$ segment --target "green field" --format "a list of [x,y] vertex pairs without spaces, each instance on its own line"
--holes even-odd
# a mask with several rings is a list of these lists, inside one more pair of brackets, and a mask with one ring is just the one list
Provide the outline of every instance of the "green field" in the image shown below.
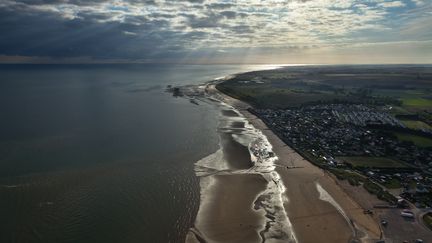
[[389,110],[390,113],[394,115],[410,115],[415,114],[409,111],[405,108],[398,106],[393,106],[391,110]]
[[391,189],[401,188],[401,184],[399,180],[394,178],[392,179],[387,181],[383,184],[386,188]]
[[343,96],[338,96],[331,93],[321,91],[319,92],[304,91],[300,89],[292,88],[283,88],[273,87],[268,84],[249,84],[237,83],[225,83],[217,85],[217,89],[235,98],[248,102],[257,107],[264,108],[283,108],[299,106],[306,103],[338,99],[343,99]]
[[379,168],[405,168],[409,167],[408,165],[400,161],[395,160],[393,159],[382,157],[378,157],[356,156],[351,156],[349,157],[341,157],[337,158],[337,159],[349,164],[354,167],[358,167]]
[[408,141],[412,142],[416,145],[422,147],[432,147],[432,139],[429,138],[416,135],[409,134],[403,133],[394,133],[395,136],[401,141]]
[[432,230],[432,213],[428,213],[424,215],[423,218],[425,224],[428,228]]
[[399,89],[374,89],[373,92],[374,95],[381,96],[391,97],[401,99],[414,99],[419,97],[423,97],[429,95],[428,91],[425,90],[421,88],[413,90]]
[[371,105],[377,105],[402,106],[406,112],[415,114],[420,111],[432,106],[432,99],[427,98],[430,94],[430,80],[432,80],[432,74],[429,70],[419,69],[415,67],[375,67],[359,66],[355,67],[343,66],[314,66],[300,67],[287,67],[280,69],[249,72],[236,75],[222,83],[216,85],[217,89],[224,93],[247,102],[257,108],[286,108],[318,103],[359,103]]
[[402,120],[401,122],[407,127],[411,129],[418,130],[424,129],[428,130],[432,130],[432,127],[425,123],[421,121],[409,120]]
[[403,98],[402,101],[405,106],[416,107],[428,108],[432,108],[432,101],[431,99],[417,98]]
[[347,170],[334,168],[330,168],[329,171],[333,173],[339,180],[348,180],[349,183],[354,186],[357,186],[364,182],[365,180],[364,176],[361,175],[357,173]]

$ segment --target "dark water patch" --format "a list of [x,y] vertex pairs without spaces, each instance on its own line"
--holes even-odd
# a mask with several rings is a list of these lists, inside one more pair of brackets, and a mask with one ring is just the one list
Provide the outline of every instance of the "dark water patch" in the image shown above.
[[236,112],[232,110],[222,110],[221,112],[224,116],[231,117],[239,117],[239,114]]
[[129,89],[126,91],[130,93],[143,92],[149,92],[153,91],[162,90],[162,86],[158,85],[156,85],[154,86],[142,88],[137,88]]
[[247,169],[251,167],[252,163],[250,159],[250,155],[249,151],[247,147],[239,143],[233,139],[231,134],[230,134],[225,133],[220,135],[221,139],[222,148],[224,153],[224,156],[228,163],[232,170],[233,169]]
[[235,121],[233,123],[232,121],[231,127],[234,128],[245,128],[245,122]]
[[[141,242],[145,239],[152,239],[152,242],[181,242],[196,214],[199,202],[199,183],[196,177],[187,175],[189,168],[175,165],[171,168],[157,167],[150,171],[148,166],[135,162],[126,167],[121,164],[97,167],[90,169],[34,175],[19,178],[3,179],[1,184],[17,185],[9,188],[0,187],[0,215],[11,220],[1,222],[1,228],[3,232],[0,237],[1,242],[36,242]],[[160,176],[167,180],[159,180]]]
[[111,83],[111,86],[114,87],[126,87],[132,85],[136,84],[135,83],[131,81],[115,81]]

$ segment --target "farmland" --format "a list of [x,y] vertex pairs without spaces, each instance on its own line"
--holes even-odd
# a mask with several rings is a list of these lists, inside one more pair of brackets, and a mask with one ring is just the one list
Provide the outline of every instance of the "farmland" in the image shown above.
[[402,101],[403,105],[408,107],[421,108],[425,108],[429,109],[432,108],[432,99],[428,98],[429,99],[423,98],[403,98]]
[[418,130],[432,130],[432,127],[424,122],[423,121],[413,120],[401,120],[402,123],[407,127],[411,129]]
[[411,134],[395,132],[395,135],[399,140],[404,141],[411,142],[418,146],[423,147],[432,147],[432,139],[430,138],[425,137]]
[[353,167],[370,168],[405,168],[409,167],[409,166],[402,162],[390,158],[382,157],[377,157],[357,156],[352,156],[348,157],[339,157],[338,160],[343,161],[348,164],[349,164]]
[[[236,76],[217,85],[218,90],[245,101],[256,107],[265,108],[283,108],[294,107],[314,103],[332,103],[336,102],[390,105],[394,107],[405,107],[409,112],[413,109],[432,107],[432,98],[428,97],[432,75],[431,69],[423,67],[407,67],[387,66],[383,67],[363,66],[311,66],[307,67],[289,67],[275,70],[244,73]],[[422,72],[421,77],[417,74]]]
[[432,230],[432,213],[428,213],[424,215],[423,218],[424,222],[428,228]]

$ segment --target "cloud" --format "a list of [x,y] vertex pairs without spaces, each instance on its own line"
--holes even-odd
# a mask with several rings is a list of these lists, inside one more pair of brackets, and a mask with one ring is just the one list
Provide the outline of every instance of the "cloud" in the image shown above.
[[391,8],[404,7],[407,5],[401,1],[391,1],[389,2],[384,2],[377,4],[380,6],[386,8]]
[[[360,1],[356,0],[182,0],[13,0],[2,0],[0,4],[0,55],[13,56],[29,56],[55,58],[68,58],[89,57],[94,59],[139,60],[183,59],[189,56],[199,56],[213,52],[228,55],[230,51],[237,53],[256,50],[284,50],[284,53],[295,51],[317,51],[322,48],[362,44],[360,43],[417,40],[424,40],[431,37],[424,32],[431,33],[432,27],[426,24],[430,20],[431,4],[420,0],[389,1],[377,0]],[[417,22],[421,27],[415,27]]]
[[413,0],[411,1],[415,3],[415,4],[419,6],[425,4],[425,0]]

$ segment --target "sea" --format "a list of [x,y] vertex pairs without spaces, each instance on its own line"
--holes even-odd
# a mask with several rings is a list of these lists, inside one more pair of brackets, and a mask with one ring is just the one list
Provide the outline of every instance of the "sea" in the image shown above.
[[0,242],[54,242],[58,243],[67,242],[184,242],[188,230],[193,226],[200,204],[200,181],[194,170],[196,162],[218,151],[220,140],[218,132],[220,107],[209,102],[192,103],[189,99],[173,96],[165,90],[168,85],[177,86],[200,84],[235,73],[272,68],[265,65],[194,65],[140,64],[34,65],[0,65]]

